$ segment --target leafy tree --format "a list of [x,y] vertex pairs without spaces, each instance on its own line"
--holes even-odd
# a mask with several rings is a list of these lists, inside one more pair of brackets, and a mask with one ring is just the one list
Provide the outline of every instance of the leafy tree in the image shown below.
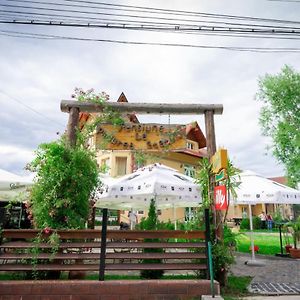
[[31,170],[37,172],[36,181],[32,189],[30,204],[29,208],[32,214],[34,226],[38,228],[44,228],[49,227],[54,229],[69,228],[84,228],[89,212],[89,200],[90,194],[98,183],[98,175],[97,166],[94,153],[84,147],[79,143],[74,147],[69,147],[65,140],[62,139],[54,142],[41,144],[36,151],[36,156],[29,166]]
[[267,74],[259,80],[259,90],[257,94],[257,99],[263,102],[264,106],[261,108],[259,121],[264,135],[271,137],[272,141],[271,149],[273,154],[278,161],[284,165],[288,179],[289,185],[296,186],[300,176],[300,104],[300,74],[290,67],[285,65],[279,74],[273,75]]
[[[156,211],[155,201],[152,198],[150,205],[148,216],[143,222],[143,224],[140,224],[142,230],[157,230],[159,225],[158,219]],[[159,279],[163,277],[164,271],[165,270],[142,270],[140,274],[142,278],[151,279]],[[164,249],[158,248],[145,248],[143,253],[162,253]],[[145,259],[144,258],[143,263],[149,264],[154,263],[159,264],[157,263],[162,263],[162,259]],[[158,239],[145,239],[145,242],[157,242],[160,240]]]

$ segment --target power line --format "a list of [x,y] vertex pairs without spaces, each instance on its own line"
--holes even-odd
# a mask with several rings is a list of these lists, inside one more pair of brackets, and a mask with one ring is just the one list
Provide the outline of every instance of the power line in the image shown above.
[[0,93],[1,93],[14,101],[20,104],[29,110],[33,112],[43,118],[45,118],[53,123],[53,122],[65,128],[65,125],[62,124],[53,119],[52,119],[40,112],[34,109],[26,104],[25,104],[21,101],[17,99],[16,98],[9,95],[7,93],[0,89]]
[[147,42],[127,41],[108,39],[81,38],[64,36],[53,35],[45,34],[39,34],[19,32],[0,30],[0,35],[14,35],[15,37],[19,37],[37,39],[63,40],[70,40],[90,42],[101,42],[122,44],[133,45],[139,45],[162,46],[179,47],[192,48],[211,49],[215,49],[235,51],[249,52],[272,53],[281,53],[285,52],[294,53],[300,53],[300,48],[286,48],[264,47],[247,47],[225,46],[215,46],[203,45],[187,44],[169,43]]
[[[55,26],[72,27],[94,28],[109,29],[121,29],[139,31],[158,32],[162,32],[176,34],[187,34],[207,36],[212,36],[229,37],[240,38],[263,39],[269,39],[292,40],[300,40],[299,35],[294,32],[284,34],[273,31],[267,32],[252,32],[247,31],[242,33],[237,31],[227,30],[220,31],[212,28],[196,28],[193,30],[177,28],[174,29],[170,28],[162,28],[162,30],[158,27],[147,27],[142,25],[139,27],[126,27],[124,23],[121,27],[110,24],[101,25],[97,24],[89,24],[81,23],[77,24],[73,23],[68,24],[68,23],[53,19],[50,21],[46,19],[42,20],[37,19],[29,21],[21,21],[16,20],[12,21],[8,18],[2,17],[0,12],[0,17],[2,20],[0,24],[10,24],[33,25]],[[275,32],[276,36],[272,36]],[[297,36],[291,36],[292,34]]]
[[[89,1],[81,0],[63,0],[61,1],[67,2],[78,3],[93,4],[106,6],[115,7],[133,8],[140,9],[147,9],[148,11],[152,11],[170,13],[180,13],[192,15],[196,16],[202,16],[224,18],[233,19],[233,18],[241,20],[250,20],[259,21],[257,20],[269,22],[271,21],[274,22],[295,23],[294,21],[290,21],[278,19],[273,19],[263,18],[244,16],[233,15],[221,14],[208,13],[189,11],[182,10],[166,9],[150,7],[139,6],[129,5],[114,4],[102,2]],[[300,23],[296,21],[296,23]]]
[[[81,14],[88,15],[101,15],[118,17],[122,17],[138,19],[142,19],[166,21],[189,22],[200,23],[223,24],[233,26],[248,26],[266,28],[271,28],[294,29],[300,29],[300,28],[291,27],[285,26],[276,26],[257,24],[232,23],[221,21],[223,22],[217,21],[207,21],[191,19],[180,19],[165,17],[159,17],[155,16],[153,17],[142,15],[120,14],[110,13],[98,12],[94,12],[82,11],[66,9],[56,8],[34,7],[30,6],[20,5],[0,4],[0,6],[7,7],[38,10],[44,11],[65,12]],[[12,11],[4,11],[5,12],[24,13],[24,12]],[[49,16],[49,14],[38,14],[41,15],[45,15]],[[35,13],[29,12],[25,13],[31,14]],[[177,23],[174,25],[178,25],[181,23]],[[54,16],[59,16],[58,14]]]
[[293,30],[268,30],[248,28],[234,28],[203,26],[202,27],[196,26],[187,27],[181,26],[168,27],[156,26],[150,26],[144,25],[134,26],[130,24],[124,24],[122,25],[105,23],[107,24],[95,24],[87,23],[89,24],[79,23],[68,23],[59,21],[40,21],[36,20],[24,21],[13,20],[13,21],[6,20],[2,20],[0,23],[7,24],[31,25],[46,26],[72,27],[93,28],[117,29],[138,30],[144,31],[167,32],[181,32],[196,33],[200,32],[223,33],[239,34],[242,33],[260,34],[283,35],[294,35],[298,36],[300,34],[300,30],[297,31]]

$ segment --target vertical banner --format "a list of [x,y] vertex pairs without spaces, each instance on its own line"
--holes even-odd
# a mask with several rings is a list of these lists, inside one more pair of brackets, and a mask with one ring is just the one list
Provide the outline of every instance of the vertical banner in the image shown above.
[[226,210],[228,205],[227,196],[226,187],[225,185],[222,185],[214,187],[214,191],[215,209],[218,210]]

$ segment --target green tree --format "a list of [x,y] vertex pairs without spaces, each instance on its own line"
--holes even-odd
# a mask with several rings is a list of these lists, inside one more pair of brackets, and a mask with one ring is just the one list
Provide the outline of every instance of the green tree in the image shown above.
[[[148,216],[140,225],[141,230],[157,230],[159,226],[159,224],[156,209],[155,200],[152,199],[150,205],[149,209]],[[164,271],[165,270],[142,270],[140,274],[142,278],[151,279],[159,279],[163,277]],[[158,248],[145,248],[143,253],[162,253],[164,249]],[[143,259],[143,263],[148,264],[154,263],[159,264],[157,263],[162,263],[162,259]],[[159,239],[145,239],[145,242],[159,242]]]
[[257,99],[263,102],[263,106],[260,112],[260,116],[259,121],[264,135],[271,137],[272,141],[271,149],[273,154],[278,161],[284,165],[288,179],[289,185],[295,187],[300,177],[300,90],[300,74],[290,67],[285,65],[279,74],[273,75],[267,74],[259,80],[259,90],[257,94]]
[[34,224],[36,228],[42,228],[49,227],[54,229],[69,228],[84,228],[89,212],[89,200],[90,194],[94,189],[98,182],[98,171],[94,153],[84,147],[79,143],[74,147],[69,147],[64,138],[54,142],[41,144],[36,151],[36,156],[29,166],[31,170],[37,172],[36,178],[36,182],[33,187],[30,202],[30,209],[32,213]]

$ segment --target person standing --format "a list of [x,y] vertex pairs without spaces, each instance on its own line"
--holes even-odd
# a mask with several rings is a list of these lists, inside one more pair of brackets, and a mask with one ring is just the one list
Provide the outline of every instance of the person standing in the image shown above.
[[138,218],[136,212],[132,210],[130,212],[129,210],[128,216],[130,223],[130,229],[133,230],[138,222]]
[[259,215],[259,217],[261,221],[261,222],[262,226],[261,224],[262,229],[265,229],[266,227],[266,216],[265,212],[261,211],[263,212]]
[[267,228],[268,230],[272,230],[273,220],[272,216],[270,215],[272,214],[268,214],[266,219],[267,223]]

